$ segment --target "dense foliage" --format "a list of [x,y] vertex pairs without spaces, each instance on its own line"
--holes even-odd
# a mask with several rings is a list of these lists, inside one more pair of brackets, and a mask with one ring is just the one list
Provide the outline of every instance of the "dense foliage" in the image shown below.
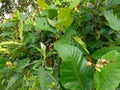
[[[10,0],[9,3],[6,3],[7,0],[1,0],[2,5],[1,9],[0,34],[0,87],[1,90],[119,90],[120,76],[120,8],[120,4],[119,0],[36,0],[38,1],[27,0],[27,2],[23,2],[26,0],[20,0],[16,3]],[[9,18],[3,17],[4,13],[9,13]],[[30,8],[25,8],[31,5],[32,9]]]

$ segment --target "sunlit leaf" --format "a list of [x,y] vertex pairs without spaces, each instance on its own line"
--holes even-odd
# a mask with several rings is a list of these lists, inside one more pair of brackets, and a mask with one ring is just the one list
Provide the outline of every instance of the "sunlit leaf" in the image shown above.
[[73,37],[75,41],[79,43],[88,54],[89,52],[86,47],[86,45],[80,37],[76,36],[74,37]]
[[37,0],[37,4],[39,5],[41,9],[46,10],[44,9],[49,9],[49,5],[44,2],[44,0]]
[[22,45],[22,44],[17,42],[11,41],[2,41],[4,42],[0,42],[0,46],[7,45]]
[[120,60],[120,53],[118,52],[116,51],[118,50],[113,50],[109,52],[108,52],[101,57],[102,59],[111,60],[115,61]]
[[57,22],[48,18],[47,19],[48,23],[52,26],[55,27],[57,23],[55,23]]
[[61,8],[59,12],[57,17],[58,19],[58,23],[57,24],[58,28],[62,29],[64,27],[68,28],[71,24],[73,21],[73,19],[71,15],[71,9],[69,8]]
[[22,43],[23,37],[23,22],[24,21],[20,20],[20,23],[18,31],[19,31],[19,36]]
[[9,50],[6,48],[4,48],[0,47],[0,54],[1,52],[5,54],[10,54]]
[[10,60],[3,57],[0,57],[0,69],[4,68],[7,61],[8,61]]
[[73,9],[74,8],[82,1],[80,0],[72,0],[70,3],[70,4],[69,8]]

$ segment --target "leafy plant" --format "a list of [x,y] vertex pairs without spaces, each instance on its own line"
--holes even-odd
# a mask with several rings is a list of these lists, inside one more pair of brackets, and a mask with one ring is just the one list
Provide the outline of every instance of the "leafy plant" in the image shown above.
[[[31,7],[30,12],[25,9],[21,10],[15,5],[16,10],[12,10],[10,13],[11,17],[7,19],[2,15],[0,23],[0,83],[0,89],[5,90],[66,90],[118,90],[120,86],[119,87],[120,79],[119,81],[120,75],[120,52],[120,31],[119,33],[120,27],[120,14],[119,7],[120,5],[119,0],[36,0],[36,3],[31,1]],[[20,2],[20,8],[22,3],[27,7],[27,3],[20,1],[19,0],[18,7]],[[4,13],[3,6],[2,8],[2,9]]]

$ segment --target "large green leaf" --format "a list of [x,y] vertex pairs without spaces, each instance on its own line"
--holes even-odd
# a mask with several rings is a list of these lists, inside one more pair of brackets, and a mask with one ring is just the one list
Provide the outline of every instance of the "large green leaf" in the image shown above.
[[[96,71],[95,76],[94,77],[96,90],[115,90],[119,84],[120,82],[120,61],[119,56],[120,58],[120,53],[116,52],[118,51],[111,51],[113,52],[108,52],[110,53],[104,55],[105,59],[106,57],[107,59],[109,54],[109,58],[110,60],[114,58],[115,59],[117,59],[117,61],[107,64],[105,67],[101,68],[101,72]],[[112,53],[114,52],[114,53],[111,57],[111,53]]]
[[99,59],[106,53],[113,50],[118,50],[116,51],[120,52],[120,47],[118,46],[114,47],[105,47],[101,49],[98,50],[92,54],[92,57],[97,60]]
[[89,67],[86,65],[87,61],[83,56],[82,52],[76,47],[71,45],[65,44],[62,45],[58,43],[55,43],[55,48],[58,52],[63,61],[62,60],[62,64],[60,70],[60,80],[62,84],[66,89],[75,90],[90,90],[93,86],[93,78],[92,71],[91,67]]
[[108,22],[109,26],[113,29],[117,31],[120,31],[120,20],[115,17],[113,13],[109,12],[106,11],[104,14],[106,19]]

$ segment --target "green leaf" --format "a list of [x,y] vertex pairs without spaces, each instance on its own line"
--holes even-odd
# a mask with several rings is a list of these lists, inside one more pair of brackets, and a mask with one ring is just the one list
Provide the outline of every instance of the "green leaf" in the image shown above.
[[15,25],[11,22],[8,22],[4,23],[0,23],[0,27],[13,27]]
[[54,33],[55,33],[56,29],[50,25],[49,24],[46,18],[44,17],[39,17],[37,18],[36,19],[36,26],[35,26],[39,31],[39,29],[42,30],[50,31]]
[[1,36],[9,36],[15,34],[15,32],[13,31],[8,31],[1,33],[0,37]]
[[76,33],[75,29],[74,31],[72,27],[68,27],[70,28],[66,29],[66,31],[64,35],[55,43],[57,43],[54,47],[56,48],[60,46],[58,45],[65,44],[71,44],[72,40],[72,35],[73,37]]
[[36,46],[33,47],[40,52],[44,57],[45,59],[46,55],[46,46],[41,42],[40,41],[41,48],[40,48]]
[[0,57],[0,69],[4,68],[6,65],[5,65],[7,61],[8,61],[10,60],[3,57]]
[[69,8],[73,9],[74,8],[82,1],[80,0],[72,0],[70,3],[70,4]]
[[48,10],[44,10],[39,14],[42,16],[46,16],[50,19],[54,19],[58,14],[57,9],[46,9]]
[[22,45],[22,43],[20,43],[12,41],[2,41],[4,42],[0,42],[0,46],[9,45]]
[[34,43],[36,39],[36,37],[35,33],[31,32],[26,32],[25,37],[26,44],[27,43]]
[[[119,60],[118,55],[120,57],[120,53],[119,53],[115,51],[112,51],[103,56],[104,57],[111,60],[111,59],[115,58],[113,59],[117,59],[117,61],[107,64],[105,67],[101,68],[101,72],[96,71],[96,72],[94,77],[96,90],[115,90],[119,84],[120,82],[120,59]],[[111,56],[111,55],[113,52],[114,54]],[[109,58],[108,56],[109,54]]]
[[8,84],[5,90],[10,90],[10,86],[11,88],[13,84],[18,80],[19,74],[14,74],[16,75],[12,76],[8,82]]
[[93,81],[92,68],[87,66],[87,64],[86,66],[87,61],[83,56],[82,52],[78,48],[71,45],[65,44],[62,45],[58,43],[55,43],[55,48],[58,52],[63,61],[62,60],[62,64],[60,70],[60,79],[61,83],[66,89],[75,90],[90,90],[93,86]]
[[120,47],[118,46],[114,47],[105,47],[101,49],[98,50],[92,54],[92,57],[97,60],[99,59],[106,53],[113,50],[118,50],[116,51],[120,52]]
[[46,74],[47,74],[44,68],[42,67],[40,67],[38,73],[38,75],[40,86],[41,89],[39,90],[47,90],[46,83]]
[[72,26],[68,28],[67,27],[65,34],[61,37],[67,41],[71,41],[69,40],[73,37],[72,36],[76,35],[76,32]]
[[[73,21],[73,19],[71,15],[71,9],[69,8],[61,8],[59,11],[57,18],[58,20],[57,26],[58,28],[63,30],[63,26],[64,27],[68,28],[71,24]],[[64,30],[64,32],[65,32],[65,31]]]
[[25,56],[25,52],[27,51],[24,50],[24,46],[20,46],[12,50],[12,57],[14,58],[21,57]]
[[111,3],[108,5],[112,6],[120,4],[120,0],[108,0],[108,3]]
[[49,5],[47,4],[42,0],[37,0],[37,4],[39,5],[41,9],[46,10],[44,9],[49,9]]
[[5,54],[10,54],[9,50],[6,48],[2,48],[0,45],[0,53]]
[[20,20],[20,23],[18,31],[19,31],[19,36],[22,43],[23,37],[23,22],[24,21]]
[[109,12],[106,11],[104,14],[106,19],[108,22],[109,26],[113,29],[117,31],[120,31],[120,20],[115,17],[113,13]]
[[58,14],[56,9],[49,9],[48,12],[48,18],[53,19],[54,19]]
[[120,60],[120,53],[115,50],[113,50],[105,54],[100,58],[104,59],[109,60],[114,60],[115,61]]
[[48,22],[51,26],[56,27],[57,22],[54,20],[52,20],[48,18],[47,19]]
[[25,59],[16,61],[16,65],[17,64],[15,68],[15,71],[18,72],[22,72],[22,68],[23,69],[29,64],[30,60],[29,58]]
[[86,47],[86,45],[82,40],[80,37],[76,36],[74,37],[73,37],[75,41],[79,43],[88,54],[89,54],[89,52]]

